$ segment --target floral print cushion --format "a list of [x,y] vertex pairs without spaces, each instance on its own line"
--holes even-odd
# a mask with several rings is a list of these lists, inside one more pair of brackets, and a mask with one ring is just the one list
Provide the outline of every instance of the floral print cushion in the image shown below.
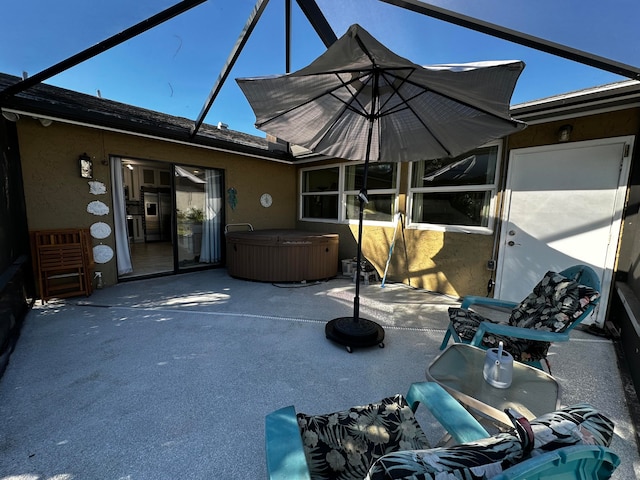
[[366,475],[372,463],[385,454],[400,450],[409,450],[430,448],[428,442],[411,409],[402,395],[396,395],[384,399],[379,402],[325,415],[308,415],[298,412],[297,419],[312,480],[362,480]]
[[523,456],[523,450],[520,438],[510,433],[502,433],[480,440],[444,448],[436,448],[427,450],[405,451],[388,454],[376,461],[367,475],[366,480],[434,480],[489,479],[501,473],[505,469],[520,461]]
[[[599,292],[589,287],[579,284],[574,280],[569,279],[558,273],[549,271],[526,298],[512,311],[508,321],[509,325],[546,331],[563,332],[584,313],[588,306],[596,302],[599,297]],[[518,361],[538,361],[546,358],[550,343],[532,340],[521,339],[491,334],[486,334],[482,341],[482,345],[486,348],[496,348],[501,340],[505,349]],[[493,321],[474,312],[456,308],[449,308],[449,316],[454,328],[462,340],[468,342],[472,340],[479,325],[483,321]]]
[[512,312],[508,323],[514,326],[556,332],[561,332],[565,330],[584,313],[585,309],[599,297],[599,292],[589,287],[580,284],[574,280],[569,279],[558,273],[549,271],[534,288],[531,294],[524,299]]
[[489,479],[501,473],[506,469],[522,461],[546,452],[571,445],[583,444],[609,446],[613,438],[614,424],[606,417],[589,404],[583,403],[566,407],[551,413],[541,416],[530,422],[516,412],[508,413],[515,427],[515,433],[501,433],[476,442],[471,442],[451,447],[426,450],[396,452],[383,456],[373,464],[365,480],[478,480]]
[[614,423],[586,402],[565,407],[554,412],[541,416],[530,422],[534,437],[534,445],[532,456],[569,445],[584,444],[610,447],[614,432]]
[[[503,342],[504,350],[510,353],[516,361],[538,361],[545,358],[550,345],[548,342],[535,341],[504,336],[491,333],[486,333],[481,343],[484,348],[498,348],[499,342]],[[463,342],[470,342],[473,338],[481,322],[485,321],[495,323],[490,319],[482,316],[473,311],[452,307],[448,310],[451,323],[453,327]]]

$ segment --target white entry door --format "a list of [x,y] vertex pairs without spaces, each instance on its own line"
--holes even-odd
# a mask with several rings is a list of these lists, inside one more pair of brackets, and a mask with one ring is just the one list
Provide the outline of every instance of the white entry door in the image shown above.
[[601,278],[602,294],[597,314],[589,320],[603,326],[617,248],[634,136],[513,150],[510,153],[496,278],[495,297],[507,300],[519,301],[526,297],[542,276],[549,270],[558,271],[576,264],[586,264],[593,268]]

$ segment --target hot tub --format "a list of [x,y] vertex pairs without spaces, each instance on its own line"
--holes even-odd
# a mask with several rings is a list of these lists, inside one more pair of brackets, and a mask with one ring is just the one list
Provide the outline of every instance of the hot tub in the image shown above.
[[229,274],[234,277],[258,281],[277,282],[291,282],[310,281],[330,278],[336,276],[338,271],[338,253],[339,235],[291,230],[258,230],[250,231],[226,232],[227,250],[227,266]]

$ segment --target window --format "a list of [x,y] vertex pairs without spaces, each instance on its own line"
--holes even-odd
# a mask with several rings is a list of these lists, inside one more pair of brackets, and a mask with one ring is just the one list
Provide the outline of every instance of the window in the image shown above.
[[[369,165],[367,177],[367,194],[368,202],[363,207],[364,220],[373,221],[391,222],[394,216],[397,179],[397,164],[387,163],[373,163]],[[346,220],[359,220],[359,201],[358,196],[364,180],[364,164],[358,165],[349,165],[345,167]]]
[[[344,164],[321,168],[306,169],[301,172],[301,219],[311,221],[330,221],[336,223],[345,223],[359,220],[359,203],[358,196],[364,180],[364,164]],[[374,222],[391,222],[395,213],[398,188],[398,166],[394,163],[371,163],[368,168],[367,179],[367,197],[369,201],[364,207],[363,213],[365,221]]]
[[142,170],[143,176],[143,183],[145,184],[154,186],[155,184],[155,170],[153,169],[145,168]]
[[498,144],[492,144],[452,159],[427,160],[413,163],[411,172],[410,207],[411,226],[422,228],[440,229],[448,231],[462,231],[484,233],[490,233],[493,226],[493,219],[492,215],[497,187],[496,182],[496,174],[500,149]]
[[333,220],[338,220],[339,206],[339,186],[340,168],[337,166],[329,168],[310,170],[302,172],[302,218],[306,218]]

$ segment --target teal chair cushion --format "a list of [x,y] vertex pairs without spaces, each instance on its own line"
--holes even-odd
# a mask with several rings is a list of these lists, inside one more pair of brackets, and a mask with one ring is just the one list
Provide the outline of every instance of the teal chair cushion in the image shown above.
[[308,466],[312,480],[362,480],[375,460],[388,453],[400,450],[429,449],[427,438],[415,419],[413,412],[402,395],[396,395],[384,399],[379,402],[322,415],[309,415],[298,412],[297,417]]

